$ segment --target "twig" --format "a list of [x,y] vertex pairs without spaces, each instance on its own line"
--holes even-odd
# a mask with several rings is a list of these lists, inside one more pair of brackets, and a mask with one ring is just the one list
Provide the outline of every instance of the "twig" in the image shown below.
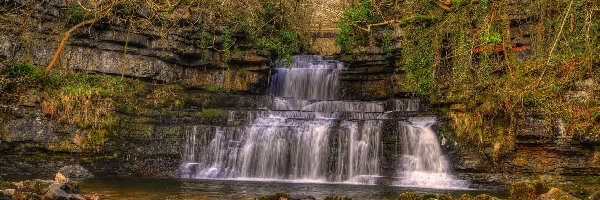
[[[545,65],[548,65],[550,61],[554,50],[561,36],[562,32],[563,29],[566,22],[567,17],[570,12],[574,0],[571,0],[568,7],[566,12],[563,18],[562,23],[557,36],[554,41],[553,45],[550,51],[546,63],[545,61]],[[538,85],[545,74],[546,70],[547,72],[547,67],[544,67],[542,73],[538,79],[536,83],[536,85]]]

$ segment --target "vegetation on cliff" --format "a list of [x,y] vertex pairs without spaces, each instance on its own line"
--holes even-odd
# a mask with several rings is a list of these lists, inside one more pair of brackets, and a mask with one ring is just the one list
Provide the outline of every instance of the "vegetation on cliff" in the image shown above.
[[345,11],[339,25],[340,31],[335,41],[345,50],[349,52],[360,46],[371,46],[390,47],[384,36],[391,31],[400,36],[402,52],[399,58],[402,64],[397,67],[406,72],[405,85],[416,94],[428,97],[436,105],[447,105],[447,114],[453,119],[458,136],[480,146],[492,146],[495,151],[491,156],[495,158],[503,151],[513,149],[517,122],[533,111],[544,115],[549,128],[554,124],[564,126],[567,137],[583,139],[600,137],[599,115],[600,111],[598,80],[600,73],[599,63],[600,15],[597,2],[588,0],[498,1],[429,0],[417,1],[365,1],[357,2]]

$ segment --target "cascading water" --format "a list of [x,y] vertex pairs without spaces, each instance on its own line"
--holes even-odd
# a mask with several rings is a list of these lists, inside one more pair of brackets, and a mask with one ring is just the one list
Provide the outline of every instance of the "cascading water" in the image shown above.
[[402,167],[398,174],[400,178],[396,185],[412,187],[439,188],[467,188],[470,184],[466,181],[457,179],[450,174],[448,163],[445,157],[442,153],[441,147],[436,135],[431,127],[435,122],[435,118],[431,117],[422,117],[418,118],[411,118],[407,121],[401,121],[399,124],[403,142],[403,153],[400,165]]
[[[269,110],[233,110],[229,112],[228,126],[217,127],[200,125],[186,128],[186,142],[183,148],[183,163],[181,167],[181,176],[185,178],[293,181],[308,182],[339,182],[369,184],[383,184],[381,173],[383,128],[390,112],[414,112],[419,110],[419,101],[412,99],[383,102],[369,102],[337,100],[340,76],[345,67],[342,63],[325,59],[321,56],[294,56],[294,62],[290,68],[279,66],[276,73],[273,77],[270,92],[273,97]],[[407,172],[449,173],[438,143],[433,149],[436,156],[421,159],[417,157],[410,161],[409,156],[418,157],[422,151],[411,147],[405,149],[405,165],[399,165],[408,173],[399,173],[404,178],[415,178]],[[419,134],[423,132],[435,136],[428,126],[413,122],[409,126],[416,127],[411,133]],[[421,187],[433,182],[423,183],[408,179],[397,184],[408,186],[412,185]],[[407,140],[411,137],[431,137],[404,135],[409,145],[421,143]],[[433,166],[434,161],[428,159],[443,159],[437,163],[444,166]],[[245,121],[242,126],[235,121],[241,117]],[[412,162],[416,165],[411,168],[406,162]]]

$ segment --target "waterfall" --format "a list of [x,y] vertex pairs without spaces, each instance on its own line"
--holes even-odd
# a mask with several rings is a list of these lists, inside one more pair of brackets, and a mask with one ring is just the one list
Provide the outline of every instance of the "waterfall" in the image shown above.
[[410,118],[409,121],[403,121],[399,122],[399,130],[401,131],[403,143],[403,153],[400,165],[402,168],[398,173],[401,179],[397,184],[403,186],[433,188],[464,188],[468,187],[469,183],[463,180],[459,180],[450,174],[448,161],[442,153],[442,149],[435,133],[431,127],[435,122],[435,118],[429,117],[422,117],[418,118]]
[[[181,177],[188,178],[315,182],[335,182],[359,184],[380,184],[385,183],[384,179],[393,179],[398,177],[382,177],[382,160],[389,159],[382,156],[385,124],[390,120],[389,113],[415,112],[419,110],[419,99],[399,99],[387,101],[351,101],[338,99],[339,80],[344,67],[343,63],[325,59],[321,56],[294,56],[292,65],[288,67],[278,65],[277,72],[273,77],[270,92],[272,101],[267,110],[230,110],[226,126],[215,126],[199,125],[186,128],[181,167]],[[449,174],[448,166],[433,132],[430,127],[434,120],[413,120],[409,122],[401,122],[400,128],[405,142],[403,160],[395,166],[404,170],[397,173],[404,180],[395,184],[407,186],[426,186],[430,182],[421,183],[419,177],[411,176],[416,173],[435,174]]]

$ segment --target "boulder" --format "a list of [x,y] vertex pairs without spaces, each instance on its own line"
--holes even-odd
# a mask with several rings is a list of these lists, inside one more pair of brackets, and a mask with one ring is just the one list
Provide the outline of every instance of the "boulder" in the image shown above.
[[548,188],[543,182],[535,180],[533,181],[524,181],[515,183],[510,186],[510,190],[509,199],[522,200],[532,200],[536,199],[539,195],[546,193],[548,190]]
[[79,165],[68,165],[59,169],[59,172],[67,178],[76,179],[92,178],[95,176],[85,168]]
[[591,195],[586,199],[588,200],[600,200],[600,191],[597,191]]
[[0,200],[12,200],[13,196],[14,198],[15,190],[13,189],[8,189],[4,190],[0,190]]
[[423,196],[416,194],[412,192],[404,192],[399,195],[398,200],[422,200],[424,199]]
[[579,199],[572,196],[568,193],[557,188],[552,188],[547,192],[538,196],[537,200],[577,200]]
[[63,190],[61,188],[61,184],[57,183],[54,184],[48,187],[48,192],[47,192],[43,195],[42,199],[47,200],[69,200],[71,197],[71,195],[70,195]]
[[352,200],[351,198],[344,196],[329,196],[324,199],[325,200]]

